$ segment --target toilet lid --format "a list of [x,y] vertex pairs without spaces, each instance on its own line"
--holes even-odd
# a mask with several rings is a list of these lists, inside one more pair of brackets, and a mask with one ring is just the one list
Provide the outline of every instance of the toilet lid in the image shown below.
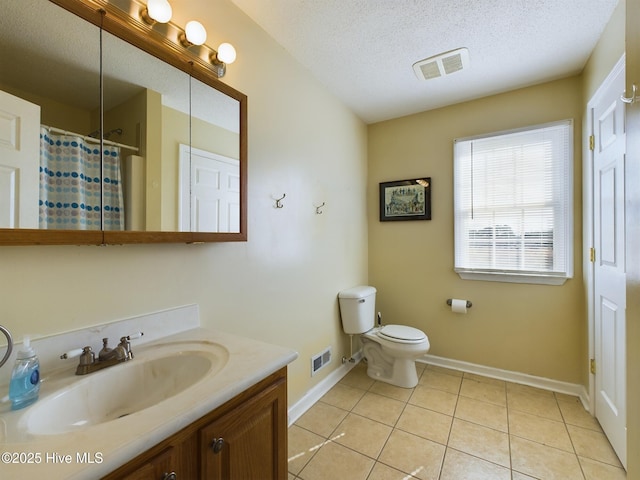
[[418,329],[412,327],[401,325],[385,325],[378,333],[378,335],[389,340],[404,343],[417,343],[426,339],[425,333]]

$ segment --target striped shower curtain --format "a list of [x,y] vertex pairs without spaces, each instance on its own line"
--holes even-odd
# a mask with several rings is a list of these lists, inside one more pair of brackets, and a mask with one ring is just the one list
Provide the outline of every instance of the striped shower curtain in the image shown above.
[[[49,132],[47,128],[42,127],[40,133],[40,183],[39,224],[41,229],[106,230],[124,230],[124,209],[119,156],[119,148],[104,145],[104,177],[101,183],[99,144],[87,142],[83,137],[71,135],[61,135]],[[104,219],[101,210],[101,206],[104,201]]]

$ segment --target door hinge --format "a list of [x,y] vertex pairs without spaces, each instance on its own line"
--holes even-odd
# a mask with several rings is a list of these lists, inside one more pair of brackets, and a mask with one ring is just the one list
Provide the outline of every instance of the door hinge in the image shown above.
[[589,138],[589,148],[591,151],[595,150],[595,137],[594,135],[590,135]]
[[595,375],[596,373],[596,363],[595,359],[590,359],[590,370],[591,374]]
[[591,247],[589,251],[589,259],[591,263],[595,263],[595,261],[596,253],[595,248]]

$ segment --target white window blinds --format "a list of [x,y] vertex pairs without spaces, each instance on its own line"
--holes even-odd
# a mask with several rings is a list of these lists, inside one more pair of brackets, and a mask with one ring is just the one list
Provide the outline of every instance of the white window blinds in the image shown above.
[[455,140],[454,148],[455,270],[459,273],[478,273],[498,275],[518,275],[568,278],[572,276],[572,213],[572,167],[573,163],[572,142],[572,121],[565,121],[481,137]]

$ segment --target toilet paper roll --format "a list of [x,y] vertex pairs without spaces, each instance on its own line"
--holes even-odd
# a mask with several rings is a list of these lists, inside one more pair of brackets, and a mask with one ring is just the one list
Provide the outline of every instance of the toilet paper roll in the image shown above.
[[453,313],[457,313],[466,314],[467,312],[467,300],[461,299],[457,299],[453,298],[451,302],[451,310]]

